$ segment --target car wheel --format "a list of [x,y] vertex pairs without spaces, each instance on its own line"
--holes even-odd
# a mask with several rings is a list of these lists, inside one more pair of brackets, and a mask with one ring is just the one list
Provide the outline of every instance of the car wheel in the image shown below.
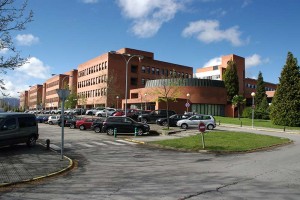
[[81,130],[85,130],[85,129],[84,125],[80,125],[79,128]]
[[140,128],[137,129],[137,134],[138,136],[142,136],[143,134],[143,130]]
[[70,124],[70,129],[74,129],[75,127],[75,125],[74,124]]
[[31,147],[35,146],[36,142],[36,138],[33,136],[31,136],[26,143],[28,147]]
[[112,128],[108,128],[107,131],[107,135],[114,135],[114,129]]
[[53,122],[51,121],[50,120],[49,125],[53,125]]
[[163,121],[162,124],[163,126],[167,126],[168,124],[168,122],[167,121]]
[[213,130],[214,126],[212,124],[208,124],[210,125],[207,125],[207,129],[209,130]]
[[146,118],[142,118],[141,121],[142,123],[146,124],[147,123],[147,119]]
[[96,115],[99,117],[102,117],[102,115],[100,114]]
[[184,124],[181,125],[182,130],[183,129],[187,129],[188,127],[188,125],[184,123]]
[[95,127],[94,131],[97,133],[100,133],[101,131],[100,127]]

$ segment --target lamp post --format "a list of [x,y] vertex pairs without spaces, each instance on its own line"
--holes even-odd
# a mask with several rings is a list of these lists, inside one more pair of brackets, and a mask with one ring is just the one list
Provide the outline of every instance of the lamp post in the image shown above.
[[190,105],[189,104],[189,100],[190,94],[188,92],[187,94],[186,97],[187,95],[187,99],[186,106],[187,112],[188,114],[188,109]]
[[116,96],[116,109],[118,109],[118,106],[119,96]]
[[147,100],[146,99],[147,93],[144,94],[145,98],[145,110],[147,110]]
[[254,128],[254,106],[255,108],[254,102],[255,92],[253,92],[251,93],[252,99],[252,128]]
[[[125,61],[126,65],[125,80],[125,116],[127,116],[127,102],[128,96],[127,98],[128,92],[128,65],[130,60],[135,57],[139,58],[139,62],[140,61],[144,58],[142,55],[128,54],[123,53],[119,53],[115,51],[111,51],[108,53],[113,54],[117,54],[122,56]],[[127,59],[125,58],[128,57]]]

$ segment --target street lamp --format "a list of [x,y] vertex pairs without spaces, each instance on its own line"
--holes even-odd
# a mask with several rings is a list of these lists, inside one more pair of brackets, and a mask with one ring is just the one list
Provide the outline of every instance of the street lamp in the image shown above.
[[[144,57],[142,55],[128,54],[123,53],[119,53],[115,51],[111,51],[108,53],[112,54],[116,54],[121,55],[124,59],[126,64],[125,81],[125,116],[127,116],[127,102],[128,96],[127,98],[128,92],[128,65],[130,60],[135,57],[139,58],[139,63]],[[128,57],[127,59],[125,58]]]
[[187,114],[188,112],[189,104],[188,99],[189,101],[190,94],[188,92],[186,96],[187,96],[187,104],[186,102]]
[[116,105],[116,109],[118,109],[118,104],[119,96],[116,96],[116,102],[117,100]]
[[145,110],[147,110],[147,103],[146,99],[147,93],[144,94],[145,98]]
[[255,92],[253,92],[251,93],[252,99],[252,128],[254,128],[254,106],[255,108],[254,102]]

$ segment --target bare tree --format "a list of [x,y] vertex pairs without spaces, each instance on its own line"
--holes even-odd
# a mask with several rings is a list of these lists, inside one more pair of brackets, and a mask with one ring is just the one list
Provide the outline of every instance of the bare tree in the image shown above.
[[155,89],[150,93],[153,93],[155,97],[156,95],[158,101],[162,101],[166,103],[167,117],[167,127],[169,130],[169,102],[175,102],[177,98],[181,95],[180,84],[183,80],[182,78],[176,78],[176,72],[177,71],[173,70],[168,77],[162,76],[161,80],[160,78],[159,81],[160,82],[159,84],[160,86]]
[[[27,58],[22,58],[19,51],[15,47],[13,40],[11,36],[11,32],[20,31],[25,29],[26,24],[32,21],[33,15],[33,11],[26,12],[27,0],[22,3],[19,8],[14,6],[18,4],[13,0],[0,0],[0,52],[4,52],[8,51],[10,56],[2,55],[0,57],[0,74],[5,74],[9,70],[13,70],[18,67],[24,64],[27,60]],[[0,90],[3,95],[5,95],[4,93],[5,87],[4,80],[0,78]]]

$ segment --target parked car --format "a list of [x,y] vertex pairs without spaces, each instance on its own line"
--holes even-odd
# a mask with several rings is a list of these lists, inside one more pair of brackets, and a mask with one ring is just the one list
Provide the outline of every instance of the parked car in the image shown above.
[[46,125],[48,123],[49,115],[47,115],[43,117],[43,120]]
[[98,119],[96,119],[92,124],[91,129],[95,131],[97,133],[98,133],[102,132],[102,128],[104,119],[100,118]]
[[112,108],[105,108],[105,109],[97,111],[95,114],[95,116],[102,117],[106,117],[111,116],[115,111],[116,113],[116,109]]
[[48,119],[48,124],[50,125],[57,124],[60,117],[59,115],[54,115],[56,116],[50,116]]
[[[169,126],[177,126],[177,121],[188,118],[192,115],[187,115],[183,114],[185,115],[179,114],[174,114],[176,115],[171,115],[169,118]],[[168,121],[167,118],[160,118],[156,120],[156,124],[163,126],[167,126],[168,125]]]
[[[143,123],[149,123],[153,122],[155,123],[157,119],[162,118],[166,118],[167,116],[167,110],[154,110],[147,114],[142,114],[138,116],[138,121],[142,122]],[[170,116],[176,114],[176,112],[172,110],[168,110],[168,116]]]
[[76,128],[76,121],[79,120],[83,119],[83,117],[75,116],[74,116],[71,118],[66,120],[65,126],[68,127],[69,125],[70,129],[72,129]]
[[90,129],[93,123],[97,118],[82,118],[84,119],[78,120],[76,122],[76,128],[80,128],[78,129],[83,130]]
[[142,135],[150,131],[150,126],[147,124],[145,124],[137,122],[130,118],[129,117],[119,116],[113,117],[115,116],[110,116],[112,117],[108,117],[103,123],[102,131],[107,133],[109,135],[114,135],[114,129],[116,129],[118,134],[121,133],[135,133],[135,129],[137,131],[137,135]]
[[1,113],[0,116],[0,146],[4,146],[16,144],[25,142],[30,148],[36,144],[36,141],[39,137],[38,123],[36,122],[36,118],[34,114],[18,113]]
[[200,122],[204,122],[205,124],[207,129],[210,130],[214,129],[216,126],[215,118],[213,116],[209,115],[194,115],[190,117],[189,118],[180,120],[177,122],[177,126],[182,127],[180,128],[186,129],[190,127],[198,127],[198,126]]
[[122,110],[119,110],[115,111],[113,114],[112,112],[112,116],[121,116],[125,115],[125,112]]
[[87,111],[83,108],[75,108],[77,109],[73,109],[71,112],[71,114],[76,115],[84,115],[86,112]]
[[[70,119],[74,117],[71,115],[66,115],[65,113],[64,118],[64,126],[66,126],[66,122],[69,118]],[[62,117],[61,115],[57,122],[58,125],[61,126],[62,126],[61,119],[62,121]]]
[[86,110],[85,115],[95,115],[97,111],[103,110],[105,108],[101,107],[96,107],[98,108],[94,108]]
[[42,115],[38,115],[37,117],[36,115],[36,121],[39,123],[44,123],[44,117],[46,116]]

